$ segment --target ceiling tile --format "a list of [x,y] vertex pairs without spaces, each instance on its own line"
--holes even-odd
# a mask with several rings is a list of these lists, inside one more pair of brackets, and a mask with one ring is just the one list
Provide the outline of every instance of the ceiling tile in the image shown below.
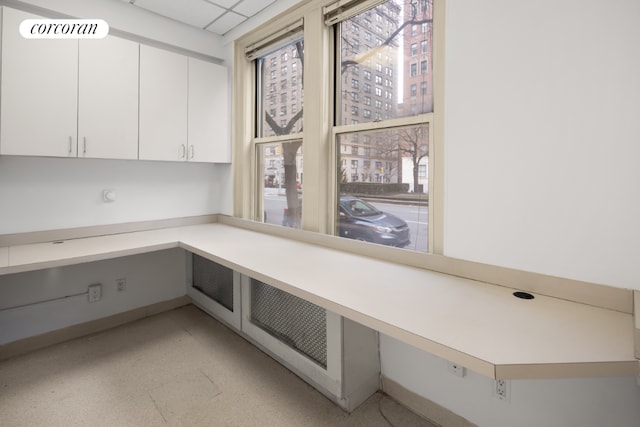
[[205,0],[207,1],[214,4],[222,7],[227,9],[231,9],[232,6],[239,2],[239,0]]
[[182,0],[178,1],[172,0],[135,0],[135,5],[159,14],[197,27],[202,28],[222,15],[226,10],[203,0]]
[[246,16],[250,17],[254,15],[271,4],[275,2],[275,0],[245,0],[233,8],[234,11]]
[[232,12],[228,12],[222,16],[205,29],[209,31],[222,35],[234,27],[242,22],[246,19],[244,16]]

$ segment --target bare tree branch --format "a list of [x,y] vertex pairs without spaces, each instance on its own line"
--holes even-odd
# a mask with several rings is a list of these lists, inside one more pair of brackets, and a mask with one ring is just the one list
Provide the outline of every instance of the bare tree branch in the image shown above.
[[341,68],[343,73],[347,66],[360,64],[364,62],[376,53],[392,43],[394,38],[408,25],[421,25],[425,23],[432,23],[433,20],[431,18],[427,19],[417,20],[412,20],[406,21],[401,25],[382,43],[374,48],[357,56],[352,59],[341,61]]

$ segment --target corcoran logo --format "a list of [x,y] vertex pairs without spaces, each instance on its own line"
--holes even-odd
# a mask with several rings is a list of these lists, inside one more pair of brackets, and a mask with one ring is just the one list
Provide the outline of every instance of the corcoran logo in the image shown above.
[[100,39],[106,37],[109,32],[109,26],[104,20],[98,19],[26,19],[20,25],[19,30],[22,37],[32,39]]

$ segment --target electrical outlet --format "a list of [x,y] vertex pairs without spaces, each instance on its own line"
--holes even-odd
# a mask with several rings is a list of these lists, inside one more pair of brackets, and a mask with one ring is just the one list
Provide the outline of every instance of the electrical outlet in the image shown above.
[[499,399],[506,402],[510,402],[510,383],[508,380],[496,379],[494,385],[494,396]]
[[88,300],[90,303],[100,301],[101,297],[101,284],[93,284],[88,287]]
[[452,374],[462,378],[463,377],[465,376],[465,368],[462,366],[458,364],[452,362],[448,362],[448,371]]
[[126,289],[126,279],[124,278],[119,278],[121,279],[116,279],[116,288],[118,292],[124,292]]

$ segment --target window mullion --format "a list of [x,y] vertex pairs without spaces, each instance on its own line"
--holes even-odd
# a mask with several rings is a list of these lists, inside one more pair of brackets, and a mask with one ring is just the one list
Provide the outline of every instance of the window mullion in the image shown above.
[[292,134],[264,137],[257,137],[252,140],[252,144],[271,143],[280,142],[284,142],[292,140],[298,140],[303,139],[303,133],[292,133]]
[[414,125],[418,125],[433,122],[433,113],[426,113],[426,114],[404,117],[376,122],[371,122],[348,125],[343,125],[335,126],[334,131],[337,134],[384,129],[389,129]]

